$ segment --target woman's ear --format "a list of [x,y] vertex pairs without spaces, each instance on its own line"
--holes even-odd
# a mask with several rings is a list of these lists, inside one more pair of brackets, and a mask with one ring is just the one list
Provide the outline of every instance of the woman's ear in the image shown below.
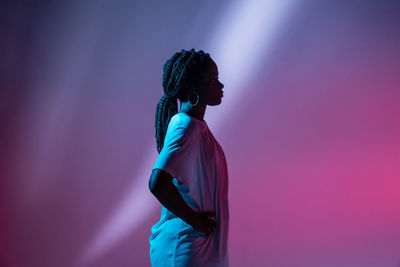
[[189,94],[195,90],[195,89],[194,85],[185,85],[184,88],[184,92],[186,92],[186,94]]
[[195,85],[189,85],[189,93],[193,93],[193,92],[197,93],[197,89]]

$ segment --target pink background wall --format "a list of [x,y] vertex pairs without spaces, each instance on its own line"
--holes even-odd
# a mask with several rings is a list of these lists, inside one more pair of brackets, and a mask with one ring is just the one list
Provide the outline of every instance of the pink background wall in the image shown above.
[[210,53],[217,63],[225,94],[221,106],[207,108],[206,120],[227,156],[230,177],[229,192],[231,214],[229,248],[231,266],[303,266],[400,267],[400,22],[398,1],[300,1],[121,1],[20,1],[0,5],[1,62],[0,142],[0,267],[70,267],[149,266],[148,241],[151,226],[159,220],[160,206],[147,190],[147,182],[156,157],[154,133],[154,114],[156,105],[162,94],[161,79],[163,63],[176,51],[193,47]]

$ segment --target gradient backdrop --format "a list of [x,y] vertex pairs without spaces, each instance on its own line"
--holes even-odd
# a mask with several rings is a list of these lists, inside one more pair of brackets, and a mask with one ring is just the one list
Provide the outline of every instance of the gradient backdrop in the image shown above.
[[162,95],[161,79],[163,63],[176,51],[193,48],[208,51],[218,65],[225,92],[222,105],[207,108],[206,121],[225,151],[229,168],[230,230],[229,249],[231,266],[314,267],[400,267],[400,0],[363,0],[330,1],[326,0],[166,1],[3,1],[0,6],[0,67],[1,71],[0,128],[0,267],[103,267],[150,266],[148,241],[151,226],[159,220],[161,207],[146,187],[156,156],[154,117],[155,107]]

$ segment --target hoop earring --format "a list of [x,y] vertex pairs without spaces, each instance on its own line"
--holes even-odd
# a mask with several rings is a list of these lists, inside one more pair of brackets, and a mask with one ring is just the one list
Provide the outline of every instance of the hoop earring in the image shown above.
[[199,103],[199,96],[200,95],[196,94],[196,103],[192,105],[195,106]]
[[[194,93],[196,96],[196,101],[193,105],[192,103],[192,106],[196,106],[199,102],[199,94]],[[190,94],[188,98],[188,99],[191,104],[192,102],[190,100]]]

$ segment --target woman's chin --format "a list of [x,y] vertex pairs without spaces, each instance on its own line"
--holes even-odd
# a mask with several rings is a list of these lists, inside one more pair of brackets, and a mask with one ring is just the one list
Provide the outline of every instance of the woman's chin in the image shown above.
[[222,98],[220,98],[211,104],[208,105],[213,106],[220,105],[222,102]]

